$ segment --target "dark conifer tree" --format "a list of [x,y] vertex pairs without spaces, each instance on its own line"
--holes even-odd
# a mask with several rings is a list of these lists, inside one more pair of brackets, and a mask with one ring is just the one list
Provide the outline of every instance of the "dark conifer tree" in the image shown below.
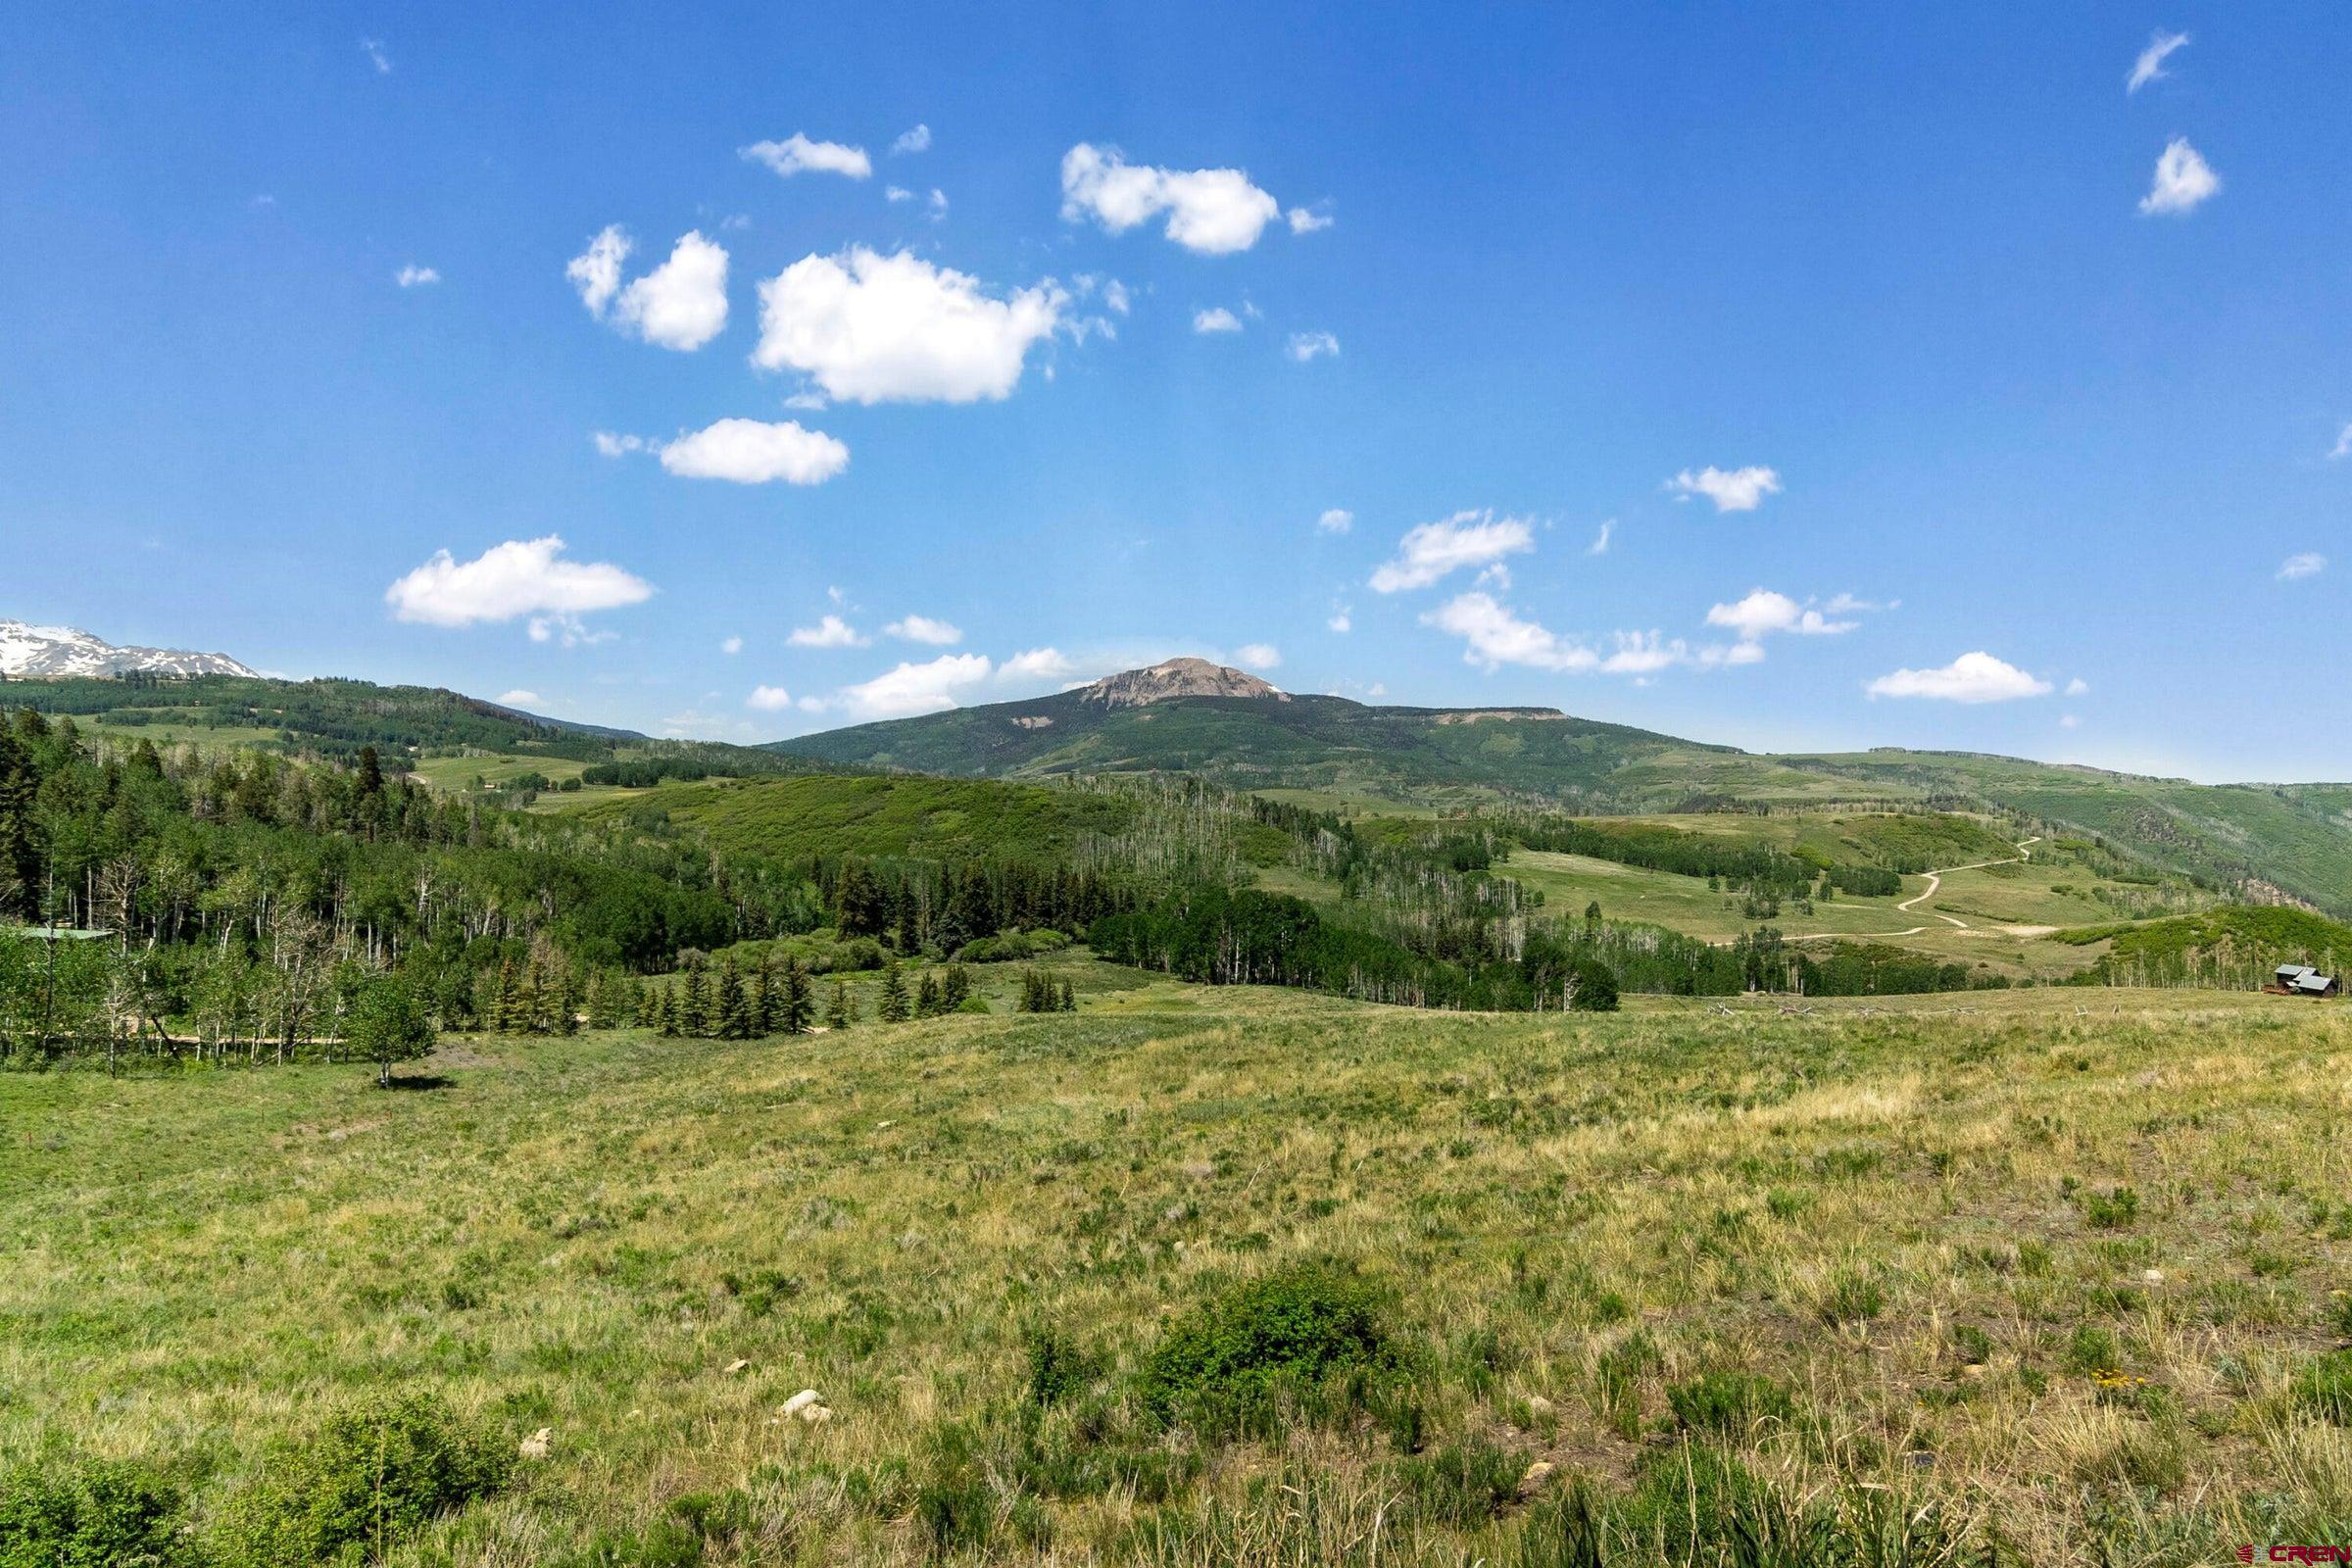
[[778,1024],[784,1034],[797,1036],[808,1031],[814,1015],[813,989],[808,972],[797,957],[790,957],[781,979]]
[[714,1033],[721,1039],[744,1039],[751,1037],[753,1026],[748,995],[739,968],[730,956],[722,962],[714,1000],[715,1015]]
[[855,1004],[846,982],[838,978],[833,982],[825,1017],[826,1027],[831,1030],[849,1029],[855,1020]]
[[908,1015],[908,999],[904,973],[898,961],[893,958],[884,968],[876,1018],[883,1023],[905,1022]]

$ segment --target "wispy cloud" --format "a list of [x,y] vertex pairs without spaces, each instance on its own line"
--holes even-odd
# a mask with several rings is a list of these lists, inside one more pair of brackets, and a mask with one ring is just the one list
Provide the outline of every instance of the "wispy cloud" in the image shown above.
[[1221,306],[1198,310],[1193,318],[1193,332],[1204,334],[1240,332],[1244,323],[1229,310]]
[[2167,58],[2191,41],[2187,32],[2167,33],[2158,29],[2146,48],[2139,53],[2128,77],[2127,93],[2136,93],[2142,86],[2169,75],[2163,67]]
[[394,68],[385,46],[380,39],[369,37],[360,39],[360,47],[378,74],[390,74]]
[[1592,544],[1588,548],[1587,555],[1597,557],[1607,553],[1611,545],[1614,531],[1617,525],[1617,519],[1612,517],[1602,521]]
[[782,141],[764,140],[739,148],[740,158],[762,165],[783,178],[807,172],[828,172],[862,180],[871,174],[871,160],[862,148],[835,142],[813,140],[798,131]]
[[2327,568],[2328,562],[2325,556],[2316,552],[2302,552],[2290,556],[2282,563],[2276,575],[2278,580],[2290,581],[2303,579],[2318,575]]
[[1353,512],[1339,508],[1332,508],[1324,511],[1317,518],[1316,527],[1319,532],[1336,535],[1349,533],[1355,520]]
[[407,289],[436,284],[441,281],[441,274],[433,268],[410,264],[402,267],[395,275],[396,284],[401,288]]
[[932,132],[926,123],[919,123],[898,136],[892,144],[891,152],[902,155],[919,153],[927,150],[932,144]]
[[1340,342],[1335,335],[1328,331],[1317,330],[1291,334],[1286,345],[1286,353],[1294,362],[1304,364],[1321,357],[1338,357],[1341,352]]
[[1457,569],[1472,566],[1486,567],[1508,557],[1533,550],[1533,531],[1527,520],[1511,517],[1495,518],[1491,511],[1465,510],[1444,519],[1415,526],[1400,538],[1396,558],[1376,568],[1368,582],[1374,591],[1385,594],[1429,586]]

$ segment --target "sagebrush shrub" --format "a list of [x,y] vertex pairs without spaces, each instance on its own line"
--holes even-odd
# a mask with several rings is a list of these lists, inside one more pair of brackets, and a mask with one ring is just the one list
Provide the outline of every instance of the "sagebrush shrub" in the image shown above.
[[182,1497],[176,1488],[142,1465],[127,1462],[92,1460],[62,1466],[26,1466],[0,1473],[0,1568],[193,1568],[195,1558],[178,1529]]
[[377,1396],[330,1417],[306,1441],[275,1444],[259,1477],[223,1508],[217,1534],[222,1556],[244,1568],[300,1568],[357,1550],[362,1561],[372,1561],[434,1519],[503,1489],[513,1474],[514,1449],[500,1438],[465,1423],[435,1395]]
[[1380,1296],[1368,1282],[1335,1266],[1315,1264],[1293,1267],[1250,1282],[1200,1305],[1171,1326],[1147,1360],[1136,1387],[1140,1403],[1163,1419],[1197,1419],[1211,1425],[1251,1425],[1284,1393],[1308,1395],[1339,1374],[1355,1375],[1356,1392],[1348,1402],[1361,1403],[1369,1386],[1399,1370],[1403,1359],[1385,1323]]
[[1669,1403],[1685,1428],[1743,1438],[1758,1422],[1768,1420],[1786,1423],[1793,1417],[1794,1405],[1788,1391],[1769,1377],[1734,1370],[1712,1370],[1668,1389]]
[[2352,1427],[2352,1350],[2335,1350],[2319,1356],[2298,1374],[2292,1385],[2293,1398],[2302,1407],[2339,1426]]

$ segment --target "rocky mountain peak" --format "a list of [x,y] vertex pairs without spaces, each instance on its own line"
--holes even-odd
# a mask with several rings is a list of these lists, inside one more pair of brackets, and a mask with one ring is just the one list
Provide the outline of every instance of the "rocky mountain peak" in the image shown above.
[[1136,707],[1178,697],[1262,698],[1288,703],[1289,696],[1264,680],[1241,670],[1196,658],[1178,658],[1145,668],[1130,670],[1106,676],[1081,689],[1078,695],[1084,700],[1111,708]]

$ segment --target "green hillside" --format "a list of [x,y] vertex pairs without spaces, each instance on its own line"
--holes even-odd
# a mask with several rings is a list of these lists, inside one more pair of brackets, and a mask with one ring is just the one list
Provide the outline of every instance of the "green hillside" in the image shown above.
[[1027,856],[1048,858],[1069,858],[1086,835],[1118,833],[1136,819],[1136,802],[1121,795],[1062,788],[934,778],[820,775],[665,785],[648,793],[584,804],[574,814],[589,821],[608,823],[658,818],[698,828],[720,851],[791,861],[844,856]]
[[632,731],[549,718],[441,688],[379,685],[346,678],[292,681],[221,676],[180,677],[131,676],[66,679],[24,678],[0,682],[0,709],[25,709],[72,720],[93,736],[275,753],[349,761],[372,746],[386,768],[403,768],[437,790],[499,789],[585,777],[589,784],[649,783],[662,776],[768,775],[808,771],[814,764],[767,751],[697,741],[654,740]]
[[2058,933],[2060,940],[2079,945],[2110,943],[2109,951],[2082,978],[2094,983],[2253,989],[2269,981],[2278,964],[2309,964],[2338,976],[2352,975],[2352,926],[2294,908],[2230,906],[2137,925],[2084,927]]
[[774,751],[826,762],[1017,779],[1082,772],[1194,773],[1237,788],[1308,792],[1311,798],[1460,808],[1523,799],[1601,813],[1690,812],[1731,805],[1805,810],[1831,806],[1935,807],[2010,813],[2091,839],[2152,869],[2196,878],[2220,892],[2265,897],[2273,890],[2339,914],[2352,914],[2352,786],[2219,786],[1970,754],[1887,750],[1837,755],[1757,755],[1536,709],[1451,710],[1375,707],[1330,696],[1170,696],[1142,704],[1106,704],[1087,690],[866,725],[775,743]]

